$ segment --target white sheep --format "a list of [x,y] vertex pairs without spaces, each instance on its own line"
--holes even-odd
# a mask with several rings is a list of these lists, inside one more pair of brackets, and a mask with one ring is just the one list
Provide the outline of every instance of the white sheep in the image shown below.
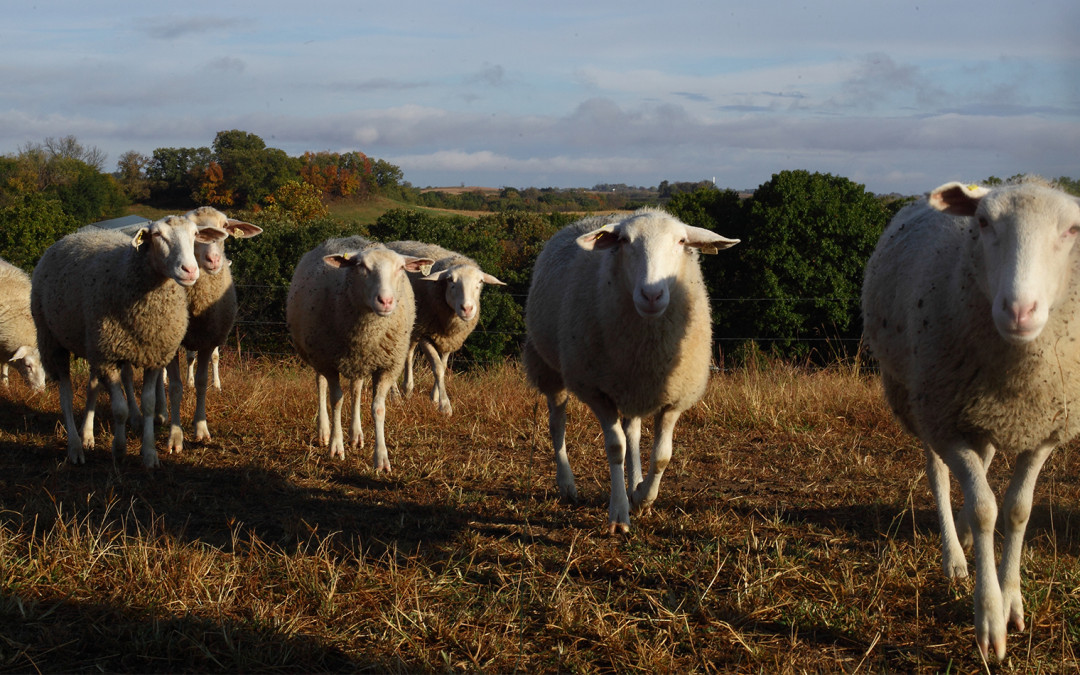
[[[68,439],[68,460],[78,465],[85,462],[84,450],[94,448],[93,421],[98,390],[103,379],[109,388],[113,417],[113,459],[117,461],[124,455],[128,404],[121,382],[121,367],[143,368],[142,429],[141,459],[147,468],[160,464],[154,445],[153,420],[156,384],[161,370],[175,354],[188,327],[187,287],[198,279],[199,269],[194,254],[195,241],[222,240],[228,233],[216,228],[199,228],[188,217],[169,216],[138,230],[134,236],[111,230],[88,227],[67,236],[48,248],[35,268],[32,279],[31,306],[45,373],[60,383],[60,402]],[[75,423],[70,375],[70,354],[87,359],[91,369],[87,390],[87,414],[81,433]]]
[[[196,405],[194,415],[196,441],[205,442],[211,439],[206,416],[206,392],[208,381],[208,367],[212,358],[214,362],[215,387],[221,388],[217,373],[217,349],[226,339],[234,324],[237,312],[236,290],[231,273],[231,262],[225,256],[223,239],[195,245],[195,255],[202,272],[197,282],[188,288],[190,317],[187,332],[182,342],[183,348],[168,365],[170,420],[169,452],[181,452],[183,447],[183,432],[179,418],[184,386],[181,377],[181,354],[190,350],[197,354],[194,382],[196,393]],[[184,214],[200,228],[209,227],[221,229],[238,238],[251,238],[261,233],[262,229],[252,224],[230,218],[213,207],[203,206]]]
[[413,359],[417,346],[421,346],[428,358],[435,381],[431,393],[432,401],[447,415],[452,414],[452,406],[446,392],[446,377],[448,357],[458,350],[478,324],[480,312],[480,296],[484,284],[505,285],[502,281],[483,271],[477,263],[468,257],[433,244],[413,241],[399,241],[386,244],[388,248],[405,255],[435,260],[429,275],[409,274],[416,300],[416,316],[405,364],[405,395],[410,396],[414,388]]
[[[880,364],[886,398],[901,423],[924,444],[929,483],[938,506],[944,572],[951,577],[966,576],[968,567],[950,508],[948,469],[956,476],[965,496],[960,529],[973,535],[976,576],[974,609],[977,644],[985,657],[991,647],[999,659],[1005,657],[1007,625],[1025,629],[1019,570],[1022,544],[1038,473],[1054,446],[1072,439],[1080,429],[1080,415],[1071,414],[1070,407],[1080,396],[1080,249],[1074,244],[1080,229],[1080,203],[1076,198],[1035,181],[992,188],[949,183],[934,190],[927,198],[900,211],[887,227],[866,267],[862,301],[865,340]],[[985,474],[996,448],[1016,453],[1015,469],[1004,499],[1004,542],[1000,566],[995,569],[993,534],[998,506]]]
[[45,389],[45,374],[38,351],[36,332],[30,310],[31,278],[22,270],[0,258],[0,362],[2,366],[2,380],[4,385],[8,385],[8,366],[13,363],[34,393]]
[[[738,243],[713,232],[685,224],[659,209],[642,209],[630,215],[592,216],[559,231],[545,246],[536,261],[526,307],[527,338],[522,357],[529,381],[547,397],[550,432],[555,453],[557,487],[563,499],[576,499],[577,493],[565,446],[567,390],[571,391],[593,411],[602,426],[610,472],[609,532],[628,532],[631,504],[636,511],[650,506],[657,496],[660,479],[671,457],[673,429],[680,415],[703,396],[710,373],[711,323],[709,304],[697,252],[713,253]],[[648,475],[643,482],[639,447],[642,416],[654,415],[654,440]],[[630,483],[625,485],[624,458],[629,465]]]
[[[434,260],[401,255],[383,246],[357,236],[328,240],[303,256],[295,269],[287,298],[286,319],[294,345],[301,358],[316,370],[318,395],[318,430],[320,443],[330,446],[331,457],[345,457],[341,419],[342,394],[340,377],[352,380],[353,412],[350,430],[350,441],[353,448],[362,446],[359,395],[363,380],[371,377],[373,388],[372,410],[376,435],[373,464],[376,471],[391,471],[384,436],[385,402],[387,393],[403,369],[415,315],[415,302],[407,271],[427,270]],[[327,389],[333,406],[333,429],[327,417]]]

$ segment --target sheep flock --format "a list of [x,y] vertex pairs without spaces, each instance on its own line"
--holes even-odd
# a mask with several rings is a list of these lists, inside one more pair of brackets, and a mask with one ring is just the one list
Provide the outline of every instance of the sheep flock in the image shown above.
[[[984,657],[1005,658],[1007,631],[1026,629],[1020,577],[1022,545],[1038,473],[1053,450],[1080,432],[1080,416],[1069,412],[1080,396],[1080,201],[1052,185],[1034,179],[991,187],[948,182],[896,213],[867,263],[862,294],[864,343],[880,367],[884,397],[902,426],[923,444],[929,488],[937,505],[943,573],[951,578],[968,576],[965,547],[971,547],[975,566],[974,617],[976,644]],[[555,484],[562,501],[578,500],[566,442],[567,402],[573,393],[598,420],[611,481],[606,532],[629,534],[631,515],[652,507],[673,451],[676,422],[706,391],[712,363],[712,312],[701,269],[703,254],[715,254],[741,242],[682,222],[662,209],[645,208],[629,213],[587,217],[556,232],[536,258],[527,299],[522,359],[526,381],[546,398]],[[112,410],[112,459],[118,471],[125,451],[127,425],[141,435],[144,467],[159,466],[154,423],[163,423],[166,398],[170,405],[167,452],[180,452],[185,441],[179,415],[185,354],[194,355],[195,443],[210,440],[206,409],[210,362],[218,388],[217,354],[236,318],[237,296],[223,240],[256,236],[260,229],[204,206],[184,215],[168,216],[130,233],[83,228],[48,247],[30,276],[0,260],[0,356],[19,370],[36,396],[48,378],[58,384],[69,463],[83,464],[94,445],[94,413],[100,388],[107,388]],[[378,242],[356,236],[326,240],[298,259],[285,306],[288,331],[297,354],[315,373],[314,439],[335,459],[364,446],[360,401],[364,380],[370,380],[374,472],[390,473],[385,431],[388,396],[404,373],[404,395],[414,390],[413,359],[417,347],[427,355],[435,380],[430,399],[447,416],[453,412],[446,386],[449,358],[478,326],[481,289],[501,282],[468,257],[432,242]],[[1002,503],[1003,540],[995,547],[998,504],[987,480],[996,453],[1006,453],[1013,474]],[[83,424],[74,419],[70,357],[84,358],[90,366]],[[642,419],[651,417],[653,436],[647,472],[641,464]],[[950,472],[961,486],[964,507],[954,515],[950,501]],[[341,424],[346,391],[351,393],[352,415],[347,438]],[[143,374],[141,393],[131,381],[136,368]]]

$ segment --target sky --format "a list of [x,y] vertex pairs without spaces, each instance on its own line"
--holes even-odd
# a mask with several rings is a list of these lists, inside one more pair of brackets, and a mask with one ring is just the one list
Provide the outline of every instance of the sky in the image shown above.
[[772,0],[470,1],[264,0],[167,3],[121,0],[70,1],[24,0],[6,8],[0,30],[0,155],[13,155],[34,142],[70,136],[105,153],[108,172],[127,150],[149,155],[158,147],[209,147],[220,130],[242,129],[295,157],[307,151],[358,152],[396,164],[413,186],[588,187],[604,183],[651,187],[662,182],[714,180],[720,188],[753,189],[779,171],[801,169],[844,176],[877,193],[921,194],[951,180],[973,181],[1022,173],[1080,178],[1080,3],[1070,0],[955,2],[951,0],[829,0],[786,2]]

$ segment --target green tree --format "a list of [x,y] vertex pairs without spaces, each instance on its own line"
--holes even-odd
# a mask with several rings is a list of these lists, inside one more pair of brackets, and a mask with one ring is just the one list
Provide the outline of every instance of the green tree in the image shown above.
[[240,209],[258,204],[288,181],[299,179],[300,161],[290,157],[283,151],[273,148],[267,148],[263,140],[254,134],[238,130],[218,132],[213,144],[214,159],[221,167],[224,178],[224,184]]
[[127,151],[120,156],[117,165],[116,178],[122,192],[127,199],[133,202],[144,201],[150,197],[150,183],[146,174],[146,169],[150,162],[150,158],[135,151]]
[[40,191],[6,194],[0,209],[0,257],[29,273],[47,248],[60,238],[76,229],[80,224],[71,216],[65,213],[63,206],[59,199]]
[[158,148],[154,150],[146,168],[146,175],[150,185],[150,199],[158,203],[173,206],[195,206],[193,194],[202,179],[203,175],[213,158],[211,149],[206,147],[199,148]]

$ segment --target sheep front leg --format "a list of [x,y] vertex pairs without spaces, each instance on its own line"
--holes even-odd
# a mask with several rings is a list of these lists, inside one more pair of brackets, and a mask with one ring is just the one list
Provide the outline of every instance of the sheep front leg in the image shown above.
[[942,458],[958,480],[963,489],[965,503],[964,514],[972,528],[976,575],[974,595],[974,610],[977,644],[985,659],[991,647],[999,660],[1003,659],[1006,649],[1006,626],[1001,589],[995,567],[993,538],[997,509],[994,493],[987,482],[980,455],[968,445],[960,443],[942,453]]
[[[129,405],[124,393],[122,378],[119,371],[114,369],[103,373],[99,377],[104,380],[109,391],[113,421],[112,453],[114,465],[118,465],[126,453],[126,433],[129,411]],[[146,392],[144,387],[144,404]],[[153,427],[150,423],[151,435]],[[153,403],[151,394],[151,405]]]
[[627,485],[628,495],[632,495],[634,491],[642,482],[642,472],[640,452],[641,422],[641,417],[631,417],[622,419],[623,432],[626,439],[626,454],[625,458],[629,480]]
[[404,372],[404,396],[407,397],[413,393],[415,385],[414,378],[413,362],[416,349],[419,343],[417,342],[410,342],[409,348],[406,356]]
[[630,504],[625,485],[624,461],[626,453],[626,441],[619,413],[612,401],[602,393],[597,392],[582,399],[590,408],[599,421],[604,435],[606,455],[609,463],[610,483],[609,518],[608,534],[628,533],[630,529]]
[[211,440],[211,435],[208,429],[206,410],[206,403],[210,360],[215,349],[199,349],[197,355],[195,377],[196,405],[194,414],[195,434],[195,442],[207,442]]
[[[334,373],[325,377],[328,388],[330,401],[332,408],[332,426],[330,436],[330,458],[340,457],[344,461],[345,455],[341,417],[341,413],[343,401],[343,392],[340,386],[340,379],[338,373]],[[321,399],[320,412],[323,408]]]
[[424,340],[421,344],[427,356],[434,377],[434,381],[430,396],[433,402],[443,414],[452,415],[452,407],[446,392],[445,380],[446,376],[446,366],[448,355],[442,355],[434,345]]
[[1020,561],[1024,535],[1030,514],[1035,483],[1043,465],[1053,449],[1053,445],[1044,445],[1033,451],[1021,453],[1017,458],[1017,463],[1003,502],[1004,516],[1004,541],[998,575],[1003,597],[1003,607],[1007,622],[1020,631],[1024,631],[1023,601],[1020,586]]
[[328,383],[326,376],[316,372],[317,388],[318,395],[317,426],[318,441],[321,446],[326,447],[330,441],[330,424],[327,409]]
[[134,375],[133,368],[128,362],[121,365],[121,375],[124,387],[125,394],[128,402],[129,414],[128,424],[133,431],[141,432],[141,427],[142,421],[140,409],[138,405],[134,384]]
[[160,466],[159,458],[155,446],[154,420],[157,410],[156,398],[159,378],[161,378],[162,370],[158,368],[146,368],[143,374],[143,387],[141,405],[141,410],[143,419],[141,456],[144,467],[153,468]]
[[[962,547],[966,549],[972,545],[972,536],[969,523],[963,517],[956,525],[956,529],[959,541]],[[983,443],[979,451],[980,456],[983,466],[983,473],[986,475],[992,460],[996,452],[995,447],[990,443]]]
[[650,470],[644,481],[634,490],[631,499],[635,512],[648,508],[657,497],[662,476],[672,456],[673,432],[677,421],[681,415],[681,411],[665,410],[656,414],[654,421],[654,431],[655,437],[650,459]]
[[373,392],[372,409],[372,416],[375,428],[375,446],[373,456],[373,465],[376,472],[384,471],[389,473],[391,469],[385,439],[384,428],[386,408],[386,400],[387,394],[393,382],[385,371],[376,371],[373,376],[372,387]]
[[[924,445],[927,478],[936,504],[941,542],[942,560],[942,568],[947,579],[968,577],[967,564],[963,548],[955,526],[951,504],[949,477],[948,470],[941,458],[929,445]],[[961,522],[966,524],[966,518],[961,514]],[[969,537],[971,528],[965,528]]]
[[183,434],[181,418],[181,406],[183,391],[183,384],[181,380],[181,355],[186,354],[186,350],[179,350],[167,367],[169,386],[170,430],[168,449],[169,453],[182,452],[183,448]]
[[350,429],[350,442],[353,449],[363,448],[365,440],[362,427],[361,402],[361,397],[363,385],[363,378],[354,378],[352,381],[352,413]]

